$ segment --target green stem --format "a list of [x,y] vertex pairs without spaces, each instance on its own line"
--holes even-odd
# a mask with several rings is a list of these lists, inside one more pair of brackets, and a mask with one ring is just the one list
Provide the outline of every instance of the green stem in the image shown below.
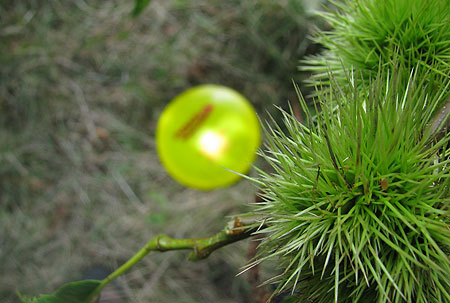
[[233,222],[220,232],[212,236],[206,238],[188,239],[175,239],[163,234],[158,235],[150,240],[147,244],[125,263],[103,280],[102,279],[101,283],[90,296],[88,303],[99,295],[104,287],[127,271],[147,255],[150,251],[158,251],[162,252],[172,250],[192,249],[192,251],[188,258],[189,260],[194,261],[200,260],[206,258],[216,249],[243,239],[250,237],[256,229],[254,224],[249,225],[248,220],[244,223],[237,217],[235,217]]

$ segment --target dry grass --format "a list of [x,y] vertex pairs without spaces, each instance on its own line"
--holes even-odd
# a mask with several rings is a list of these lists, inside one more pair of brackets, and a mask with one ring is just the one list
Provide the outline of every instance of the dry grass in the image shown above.
[[[3,1],[0,7],[0,261],[0,297],[4,303],[16,302],[16,290],[28,295],[50,292],[64,282],[82,278],[85,271],[94,266],[114,268],[133,254],[151,237],[162,232],[178,237],[206,236],[221,229],[227,216],[244,211],[247,203],[253,199],[254,186],[245,181],[228,188],[210,192],[201,192],[184,188],[169,178],[160,164],[155,151],[154,132],[158,115],[173,96],[190,86],[202,83],[218,83],[234,87],[248,97],[259,111],[275,108],[271,104],[285,104],[287,99],[294,99],[291,79],[301,80],[304,76],[296,72],[297,62],[310,46],[303,41],[308,26],[298,1],[221,1],[217,0],[175,1],[155,0],[138,20],[128,17],[133,5],[127,1],[32,1],[25,1]],[[194,264],[185,262],[185,254],[178,252],[151,255],[119,281],[126,302],[250,302],[249,286],[245,276],[234,278],[244,264],[247,243],[239,243],[215,253],[206,261]]]

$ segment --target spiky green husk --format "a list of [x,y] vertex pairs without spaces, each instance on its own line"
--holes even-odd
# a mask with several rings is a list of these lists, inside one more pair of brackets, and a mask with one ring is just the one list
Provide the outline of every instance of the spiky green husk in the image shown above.
[[450,228],[449,191],[450,179],[449,152],[446,147],[450,139],[448,135],[434,145],[430,143],[426,125],[441,95],[437,94],[430,100],[426,94],[425,81],[411,80],[407,89],[398,89],[398,81],[390,77],[381,75],[366,88],[358,88],[353,77],[345,87],[333,86],[325,93],[319,93],[319,100],[322,111],[314,123],[309,116],[308,123],[302,124],[289,114],[284,115],[286,134],[277,126],[269,127],[267,150],[263,155],[275,171],[271,174],[262,172],[258,180],[264,193],[265,202],[258,204],[255,213],[263,215],[265,227],[259,232],[267,234],[261,246],[262,252],[252,265],[274,258],[279,260],[283,273],[272,280],[278,284],[277,293],[288,290],[295,292],[301,302],[379,302],[450,302]]
[[[331,2],[337,7],[337,11],[319,14],[329,22],[332,30],[319,32],[315,40],[327,49],[321,56],[311,57],[304,61],[304,69],[315,71],[314,79],[327,82],[330,69],[340,83],[345,83],[345,74],[344,70],[353,68],[361,71],[364,75],[365,82],[381,69],[391,69],[397,64],[406,71],[419,67],[432,72],[428,76],[429,81],[441,81],[450,77],[450,0],[341,0]],[[406,84],[410,75],[405,72],[403,80]]]

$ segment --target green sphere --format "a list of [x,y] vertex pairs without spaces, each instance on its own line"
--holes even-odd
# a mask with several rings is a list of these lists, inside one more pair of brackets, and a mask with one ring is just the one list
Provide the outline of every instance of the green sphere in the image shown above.
[[245,174],[249,169],[256,156],[256,151],[260,144],[261,138],[261,132],[259,122],[254,109],[248,101],[239,93],[229,88],[216,85],[200,85],[184,92],[171,101],[164,110],[158,122],[156,135],[157,149],[162,163],[172,177],[180,183],[186,186],[203,190],[209,190],[229,185],[235,182],[240,178],[239,174]]

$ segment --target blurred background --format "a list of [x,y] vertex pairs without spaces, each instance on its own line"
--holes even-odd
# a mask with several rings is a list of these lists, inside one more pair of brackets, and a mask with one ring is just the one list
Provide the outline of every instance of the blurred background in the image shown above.
[[[26,1],[1,0],[0,5],[0,298],[2,303],[17,302],[17,291],[28,296],[52,292],[63,283],[86,278],[101,278],[129,258],[151,238],[162,232],[174,237],[204,237],[220,231],[232,215],[245,212],[255,196],[256,186],[244,180],[226,188],[205,192],[185,188],[171,179],[160,163],[156,153],[154,137],[158,117],[171,99],[184,90],[198,84],[213,83],[229,86],[246,96],[264,121],[270,112],[277,120],[279,116],[276,106],[288,109],[288,102],[297,103],[293,80],[308,92],[302,83],[309,75],[296,71],[301,59],[320,50],[307,39],[317,22],[310,12],[320,7],[320,0],[154,0],[138,18],[130,17],[133,1],[68,0]],[[113,285],[114,289],[102,302],[166,303],[171,302],[256,302],[251,279],[245,274],[235,277],[247,262],[251,241],[246,240],[215,252],[205,261],[190,263],[186,261],[187,252],[152,253]],[[261,282],[278,270],[267,265],[261,272]],[[265,167],[260,159],[256,165]]]

